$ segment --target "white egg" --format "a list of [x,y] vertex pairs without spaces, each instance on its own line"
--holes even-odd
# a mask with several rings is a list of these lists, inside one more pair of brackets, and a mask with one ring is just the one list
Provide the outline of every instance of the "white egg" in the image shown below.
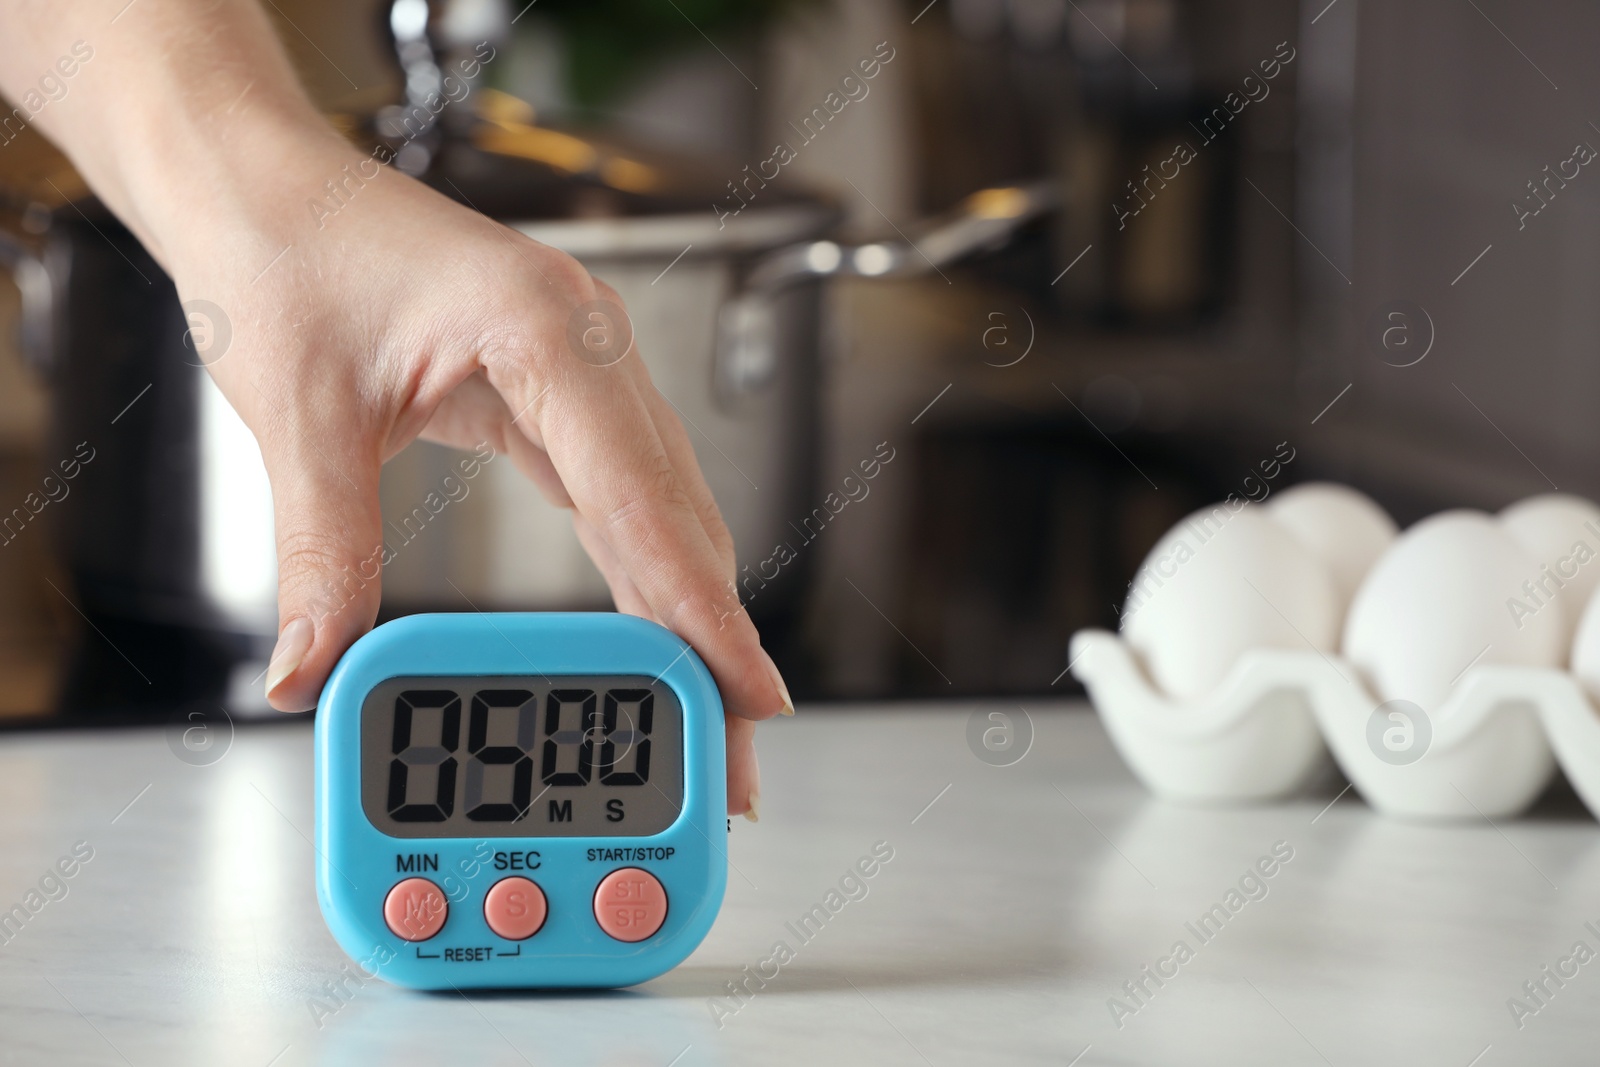
[[1528,498],[1503,510],[1498,517],[1512,535],[1533,557],[1536,565],[1516,594],[1528,612],[1537,611],[1554,598],[1562,604],[1565,625],[1563,648],[1570,647],[1580,619],[1600,580],[1600,506],[1584,498],[1569,494],[1549,493]]
[[1590,600],[1577,627],[1570,654],[1570,669],[1584,688],[1595,701],[1600,705],[1600,595]]
[[1533,567],[1532,557],[1499,521],[1481,511],[1455,510],[1429,517],[1404,532],[1374,566],[1351,605],[1344,632],[1343,654],[1362,670],[1381,700],[1406,699],[1432,714],[1446,701],[1454,684],[1472,664],[1493,663],[1546,667],[1558,666],[1563,658],[1561,605],[1553,602],[1537,613],[1519,617],[1509,605]]
[[1269,517],[1286,527],[1329,566],[1338,598],[1340,623],[1368,571],[1399,534],[1393,519],[1373,499],[1348,486],[1323,481],[1297,485],[1271,498],[1266,506]]
[[1322,562],[1285,528],[1268,518],[1259,507],[1238,502],[1234,507],[1225,502],[1193,514],[1169,531],[1147,556],[1133,582],[1122,616],[1122,636],[1141,655],[1155,683],[1168,694],[1185,699],[1201,698],[1218,686],[1243,651],[1259,647],[1334,649],[1337,638],[1337,605],[1332,580]]

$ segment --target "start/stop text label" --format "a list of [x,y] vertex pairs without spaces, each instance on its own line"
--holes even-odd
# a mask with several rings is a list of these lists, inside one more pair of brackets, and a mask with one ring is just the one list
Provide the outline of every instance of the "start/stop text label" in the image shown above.
[[630,862],[651,860],[662,861],[670,859],[676,851],[674,847],[643,846],[641,847],[591,848],[587,849],[587,859],[591,862]]

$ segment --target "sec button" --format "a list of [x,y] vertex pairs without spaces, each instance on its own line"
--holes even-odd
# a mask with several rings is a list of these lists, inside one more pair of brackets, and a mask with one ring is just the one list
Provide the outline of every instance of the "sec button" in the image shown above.
[[547,902],[541,888],[531,880],[520,877],[509,877],[500,880],[490,889],[485,898],[484,908],[485,922],[496,935],[509,940],[523,940],[538,932],[544,924],[547,913]]

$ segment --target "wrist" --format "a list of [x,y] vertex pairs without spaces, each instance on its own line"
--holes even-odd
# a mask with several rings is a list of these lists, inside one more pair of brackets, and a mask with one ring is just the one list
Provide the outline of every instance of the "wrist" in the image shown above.
[[361,160],[363,156],[308,106],[290,109],[266,104],[222,121],[160,121],[144,141],[150,149],[119,152],[119,182],[126,200],[124,218],[169,273],[178,278],[191,269],[259,270],[285,246],[292,244],[312,219],[305,203],[344,168]]

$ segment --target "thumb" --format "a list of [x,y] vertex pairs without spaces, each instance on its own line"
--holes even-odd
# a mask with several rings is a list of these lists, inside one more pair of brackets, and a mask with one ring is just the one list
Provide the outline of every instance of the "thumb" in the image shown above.
[[279,636],[267,670],[265,688],[269,703],[282,712],[305,711],[315,706],[324,683],[342,653],[373,625],[379,606],[382,567],[389,555],[383,544],[378,488],[380,462],[376,455],[331,455],[317,448],[290,447],[263,450],[273,495],[279,572]]

